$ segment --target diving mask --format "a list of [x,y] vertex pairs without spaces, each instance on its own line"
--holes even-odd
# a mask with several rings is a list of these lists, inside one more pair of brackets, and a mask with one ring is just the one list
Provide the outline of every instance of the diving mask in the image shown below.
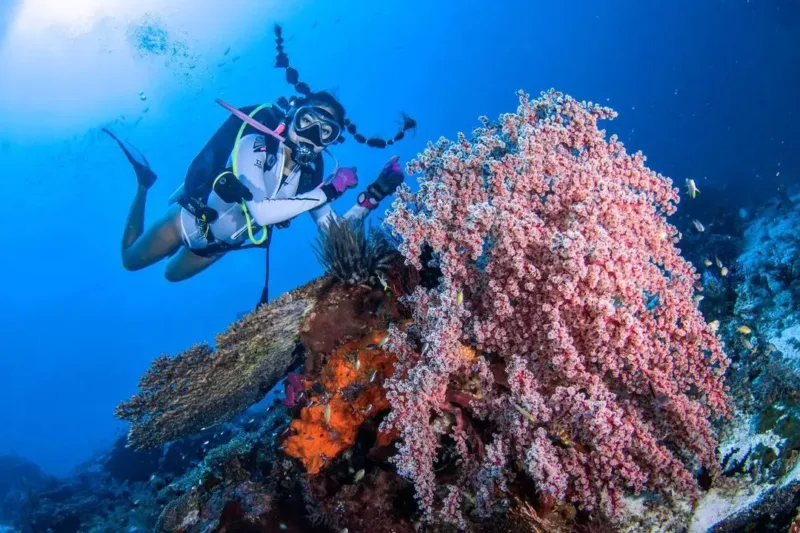
[[324,108],[313,106],[303,106],[297,110],[293,122],[294,129],[296,134],[306,139],[318,147],[325,147],[336,142],[339,138],[342,129],[341,125],[331,113]]

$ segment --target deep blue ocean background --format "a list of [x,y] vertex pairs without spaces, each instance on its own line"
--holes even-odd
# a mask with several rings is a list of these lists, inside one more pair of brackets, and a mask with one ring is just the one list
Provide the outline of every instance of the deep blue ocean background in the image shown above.
[[[363,133],[391,136],[402,110],[417,118],[419,130],[391,151],[370,149],[350,141],[334,150],[343,165],[357,165],[366,184],[393,152],[408,160],[432,140],[476,127],[478,115],[493,116],[516,109],[518,88],[534,94],[552,87],[583,99],[611,105],[621,116],[607,127],[620,135],[630,149],[645,151],[651,167],[673,178],[681,186],[688,177],[695,178],[705,203],[692,204],[695,211],[756,206],[800,174],[800,38],[800,4],[793,0],[566,0],[561,2],[453,0],[360,1],[174,0],[127,2],[120,0],[4,0],[0,5],[0,169],[3,191],[0,276],[0,454],[17,453],[35,461],[52,474],[63,474],[110,443],[125,427],[113,418],[113,407],[134,392],[138,378],[160,352],[175,353],[220,331],[257,302],[263,280],[263,252],[236,252],[192,280],[173,285],[163,278],[163,263],[133,274],[123,269],[118,248],[136,179],[116,146],[98,131],[106,125],[144,151],[160,178],[148,197],[147,221],[158,218],[193,157],[228,114],[213,102],[218,96],[238,106],[267,102],[290,93],[281,70],[274,69],[273,23],[284,25],[290,62],[314,89],[334,89]],[[317,230],[305,215],[274,235],[270,292],[273,297],[322,273],[309,245]],[[337,201],[336,210],[343,214],[355,200],[355,190]]]

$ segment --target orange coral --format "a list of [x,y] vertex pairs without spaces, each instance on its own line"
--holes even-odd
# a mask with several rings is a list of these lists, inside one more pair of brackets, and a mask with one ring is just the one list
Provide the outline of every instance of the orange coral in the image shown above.
[[469,346],[459,344],[458,350],[459,356],[471,363],[474,362],[477,356],[477,351],[473,348]]
[[340,453],[354,444],[360,427],[365,421],[390,407],[382,385],[384,379],[391,377],[396,356],[379,347],[386,336],[386,331],[375,331],[361,340],[343,345],[331,355],[323,368],[318,382],[328,392],[301,410],[300,417],[292,422],[290,427],[295,432],[284,441],[284,453],[301,460],[309,473],[316,474]]

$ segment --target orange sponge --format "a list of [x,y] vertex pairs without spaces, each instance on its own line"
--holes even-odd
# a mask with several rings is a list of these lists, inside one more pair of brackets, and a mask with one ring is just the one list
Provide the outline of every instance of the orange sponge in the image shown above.
[[386,331],[376,331],[359,341],[345,344],[334,352],[329,358],[321,372],[319,383],[327,392],[300,411],[300,417],[292,422],[290,427],[295,432],[284,441],[284,453],[301,460],[309,473],[316,474],[343,451],[351,447],[355,442],[360,426],[368,419],[390,407],[382,385],[383,381],[392,375],[395,355],[381,348],[386,336]]

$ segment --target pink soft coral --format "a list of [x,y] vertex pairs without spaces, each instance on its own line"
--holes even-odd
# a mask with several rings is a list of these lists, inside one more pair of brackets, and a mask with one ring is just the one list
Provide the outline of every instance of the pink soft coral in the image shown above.
[[[408,165],[408,172],[421,174],[418,193],[403,187],[386,221],[401,239],[401,250],[407,261],[420,269],[422,245],[430,246],[443,276],[438,289],[414,293],[415,319],[421,330],[422,350],[415,350],[398,331],[391,337],[401,362],[388,387],[394,410],[385,424],[401,430],[402,443],[397,461],[400,472],[415,481],[422,506],[431,518],[437,486],[433,466],[440,440],[430,421],[441,417],[450,394],[468,379],[482,384],[481,393],[469,405],[469,414],[492,422],[497,443],[488,459],[502,469],[516,464],[534,480],[543,499],[569,499],[587,508],[613,513],[626,489],[694,491],[693,466],[715,467],[715,439],[709,419],[728,412],[723,375],[728,363],[718,340],[693,303],[696,270],[678,254],[678,232],[665,218],[676,210],[678,195],[670,180],[646,167],[643,154],[628,155],[622,143],[597,128],[597,120],[615,117],[614,111],[552,91],[531,102],[522,92],[517,113],[502,116],[499,125],[484,121],[471,140],[460,134],[457,142],[438,141]],[[485,467],[472,469],[472,490],[482,502],[505,490],[504,474],[487,476]],[[475,346],[483,355],[472,360],[458,356],[460,344]]]

